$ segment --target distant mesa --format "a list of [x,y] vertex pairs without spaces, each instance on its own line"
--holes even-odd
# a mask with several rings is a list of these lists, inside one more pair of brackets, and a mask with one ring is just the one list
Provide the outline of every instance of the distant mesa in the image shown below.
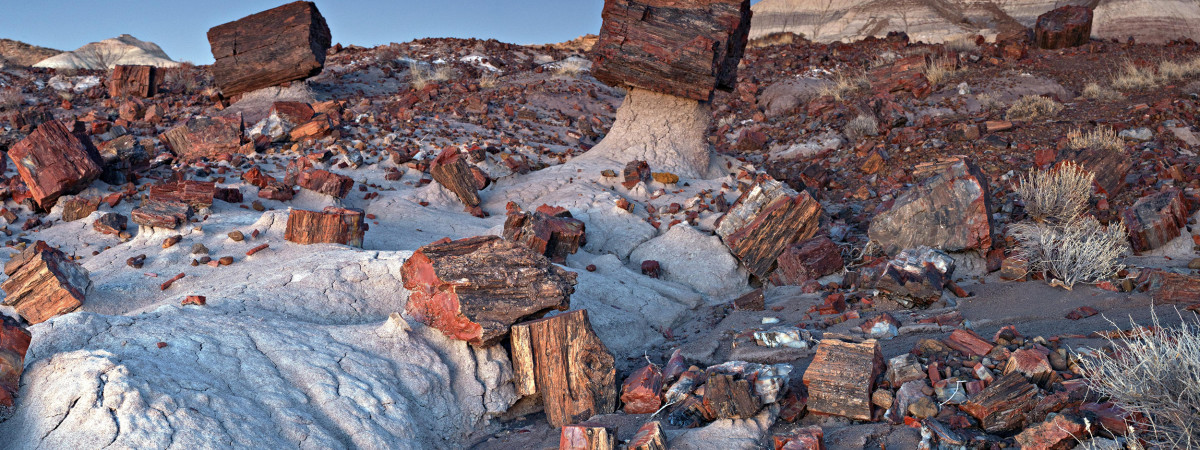
[[74,51],[59,54],[43,60],[32,66],[42,68],[103,70],[110,69],[118,65],[147,65],[161,67],[178,67],[179,63],[171,60],[165,52],[157,45],[151,42],[143,41],[126,34],[117,37],[87,44]]
[[23,42],[7,39],[0,39],[0,63],[8,64],[27,67],[45,59],[63,53],[61,50],[53,49],[31,45]]

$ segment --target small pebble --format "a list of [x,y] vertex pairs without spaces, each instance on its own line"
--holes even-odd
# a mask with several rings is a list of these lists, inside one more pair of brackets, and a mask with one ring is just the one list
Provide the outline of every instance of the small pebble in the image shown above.
[[223,256],[225,257],[221,257],[218,261],[220,265],[224,266],[231,265],[233,262],[233,257],[231,256]]
[[235,230],[235,231],[228,233],[228,237],[233,240],[239,242],[243,241],[245,237],[243,233],[241,231]]
[[175,245],[181,241],[182,237],[181,235],[176,235],[166,238],[162,244],[162,248],[166,249]]
[[200,243],[197,243],[192,246],[191,254],[208,254],[209,252],[206,246]]

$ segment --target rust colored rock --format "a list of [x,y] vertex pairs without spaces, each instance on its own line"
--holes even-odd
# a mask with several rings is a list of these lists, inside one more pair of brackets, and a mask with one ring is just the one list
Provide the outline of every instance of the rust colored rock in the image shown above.
[[1015,351],[1010,355],[1003,372],[1005,374],[1014,373],[1014,372],[1023,374],[1035,384],[1044,385],[1050,379],[1054,372],[1047,355],[1036,349],[1020,349]]
[[884,362],[878,342],[872,339],[859,344],[845,342],[833,339],[822,339],[817,347],[815,356],[803,376],[803,382],[808,387],[809,395],[807,406],[810,412],[842,416],[858,420],[872,420],[871,396],[876,378],[884,371]]
[[716,373],[710,374],[704,387],[703,403],[705,407],[711,409],[717,418],[728,419],[740,419],[752,417],[760,411],[762,407],[761,399],[754,393],[754,383],[750,380],[729,374]]
[[750,292],[739,297],[733,301],[734,308],[738,310],[751,311],[763,311],[765,308],[765,299],[762,287]]
[[982,422],[984,429],[990,433],[1003,433],[1015,430],[1025,425],[1025,414],[1032,410],[1036,403],[1036,396],[1039,392],[1037,387],[1027,381],[1023,374],[1017,373],[1010,373],[999,378],[983,390],[971,396],[968,401],[960,405],[961,409]]
[[1016,441],[1021,449],[1034,450],[1068,450],[1076,447],[1078,443],[1089,437],[1085,424],[1078,418],[1064,414],[1055,414],[1044,422],[1029,427],[1016,436]]
[[584,423],[573,425],[562,426],[558,450],[616,450],[619,440],[616,427],[608,427],[597,424]]
[[312,2],[297,1],[211,28],[207,34],[215,62],[211,68],[215,83],[226,97],[291,81],[302,80],[318,74],[323,69],[326,53],[331,43],[331,34],[324,18]]
[[194,181],[190,180],[163,183],[149,186],[149,200],[161,202],[185,203],[195,210],[199,210],[211,207],[215,196],[216,188],[214,182]]
[[290,131],[289,136],[292,141],[299,142],[312,139],[319,139],[329,135],[332,131],[332,127],[328,119],[324,115],[319,115],[315,119],[296,127]]
[[205,296],[193,295],[188,295],[182,302],[181,300],[181,305],[187,305],[206,306],[207,301]]
[[509,214],[505,222],[502,236],[506,239],[520,244],[558,263],[564,263],[568,254],[575,254],[586,241],[585,234],[585,225],[582,221],[569,217],[557,217],[541,212],[521,212],[513,214]]
[[1138,252],[1150,251],[1158,248],[1181,235],[1181,230],[1185,228],[1188,217],[1188,211],[1183,200],[1182,193],[1176,189],[1170,189],[1157,194],[1143,197],[1136,201],[1132,207],[1122,210],[1122,220],[1130,236],[1130,241],[1134,250]]
[[300,172],[297,178],[297,183],[300,187],[337,198],[345,198],[350,192],[354,184],[353,179],[349,177],[332,173],[321,169],[316,169]]
[[981,357],[987,355],[996,345],[983,339],[972,331],[960,329],[956,329],[943,341],[947,346],[960,352],[968,356],[977,356]]
[[1200,300],[1200,277],[1162,271],[1155,271],[1149,275],[1149,289],[1155,301],[1161,303],[1194,303]]
[[1003,259],[1000,270],[1000,277],[1005,280],[1010,281],[1024,281],[1029,274],[1029,262],[1024,258],[1017,256],[1011,256]]
[[242,146],[242,119],[240,114],[235,116],[213,117],[197,117],[190,119],[184,124],[162,133],[159,137],[174,153],[180,160],[191,161],[205,158],[214,159],[223,154],[247,153],[249,150]]
[[661,274],[661,266],[659,262],[655,260],[645,260],[640,264],[641,273],[651,278],[660,278]]
[[110,97],[115,99],[130,96],[144,98],[154,97],[157,93],[161,75],[158,68],[153,66],[133,65],[117,65],[112,70],[107,84]]
[[307,103],[301,102],[275,102],[272,107],[272,112],[276,113],[282,118],[293,124],[303,124],[311,121],[316,114],[312,106]]
[[[269,244],[265,243],[248,250],[245,254],[247,256],[253,256],[253,255],[269,248]],[[222,265],[227,265],[231,263],[232,257],[222,257]]]
[[441,152],[430,165],[430,175],[441,185],[455,194],[469,210],[480,206],[481,202],[470,166],[456,147],[448,147]]
[[749,0],[709,0],[686,2],[667,0],[606,0],[602,13],[603,22],[598,41],[592,50],[593,74],[600,81],[612,86],[629,86],[701,101],[710,101],[715,89],[732,91],[737,85],[737,68],[743,54],[750,28],[752,14]]
[[30,135],[12,146],[8,153],[34,201],[43,209],[49,209],[60,196],[80,192],[102,173],[99,154],[86,136],[81,137],[71,133],[62,123],[52,120],[42,124]]
[[185,273],[180,273],[169,279],[160,285],[160,290],[164,291],[170,288],[173,284],[175,282],[185,277]]
[[437,242],[420,248],[402,265],[402,276],[405,288],[412,291],[406,309],[408,314],[453,338],[467,341],[477,346],[490,345],[506,335],[514,322],[539,317],[552,310],[567,310],[577,275],[552,264],[549,260],[527,248],[494,236],[482,236],[448,242]]
[[1090,39],[1093,19],[1093,13],[1091,9],[1085,6],[1063,6],[1038,16],[1034,29],[1034,42],[1037,47],[1043,49],[1057,49],[1080,46],[1088,43]]
[[648,414],[656,412],[662,404],[661,392],[663,381],[663,374],[656,365],[650,364],[641,369],[637,370],[626,379],[622,385],[621,401],[624,405],[623,411],[627,414]]
[[118,235],[127,228],[127,218],[119,213],[107,212],[99,216],[93,223],[94,230],[103,234],[114,235]]
[[277,180],[274,177],[264,174],[259,167],[255,166],[249,170],[242,174],[242,179],[248,183],[261,189],[266,187]]
[[615,411],[617,397],[614,358],[594,332],[586,310],[576,310],[555,316],[517,324],[512,327],[511,345],[513,357],[514,382],[520,392],[537,392],[542,396],[546,417],[551,426],[562,426],[579,422],[598,414],[607,414]]
[[31,339],[31,334],[15,320],[0,314],[0,407],[9,408],[14,407],[14,397],[20,388],[20,380],[24,367],[24,361]]
[[62,216],[63,221],[69,222],[81,219],[86,217],[97,210],[99,206],[99,199],[77,198],[73,198],[64,202]]
[[266,186],[260,189],[258,193],[258,197],[271,200],[284,201],[290,200],[294,197],[295,192],[292,186],[277,182],[272,182]]
[[977,250],[987,252],[993,246],[990,194],[986,176],[963,156],[956,156],[932,163],[918,165],[914,176],[926,178],[922,182],[901,194],[891,207],[876,215],[870,224],[868,232],[870,239],[880,245],[886,253],[893,255],[902,250],[924,246],[946,251]]
[[15,255],[5,264],[4,271],[9,277],[0,287],[7,295],[1,304],[13,307],[21,317],[31,324],[40,323],[58,315],[74,311],[80,307],[91,284],[87,270],[71,260],[60,251],[49,246],[44,241],[40,241]]
[[764,178],[745,192],[716,223],[716,233],[749,272],[764,281],[775,268],[777,259],[791,244],[814,237],[818,229],[822,206],[806,192],[797,193],[779,182],[769,178]]
[[1121,151],[1113,151],[1109,149],[1095,149],[1087,148],[1076,150],[1072,149],[1068,146],[1059,151],[1057,161],[1071,161],[1080,167],[1095,174],[1095,184],[1102,189],[1103,193],[1107,193],[1109,199],[1113,198],[1124,189],[1126,184],[1125,180],[1135,161]]
[[926,65],[926,55],[914,55],[895,61],[894,63],[871,70],[867,75],[871,82],[872,88],[876,94],[885,94],[901,92],[909,92],[918,100],[927,96],[932,92],[933,87],[923,73]]
[[217,188],[214,194],[214,199],[221,200],[228,203],[239,203],[243,202],[243,197],[241,191],[237,188]]
[[364,222],[364,211],[356,209],[349,209],[327,206],[322,212],[292,209],[289,213],[285,235],[286,240],[300,244],[333,243],[348,245],[361,248],[363,244],[363,238],[367,227]]
[[139,225],[173,229],[186,222],[192,216],[192,209],[188,204],[180,202],[158,201],[147,199],[131,212],[133,222]]
[[777,260],[777,267],[770,278],[775,285],[802,285],[807,282],[841,271],[844,266],[840,249],[832,240],[825,236],[820,236],[791,245],[786,248]]
[[667,439],[664,433],[660,422],[656,421],[650,421],[640,427],[634,437],[630,442],[627,448],[630,450],[667,450]]
[[628,162],[622,172],[623,179],[622,186],[630,190],[640,182],[644,182],[648,183],[652,178],[652,173],[647,162],[638,160]]
[[774,450],[823,450],[826,448],[824,444],[824,434],[823,430],[820,426],[814,425],[794,430],[782,435],[776,435],[774,438]]

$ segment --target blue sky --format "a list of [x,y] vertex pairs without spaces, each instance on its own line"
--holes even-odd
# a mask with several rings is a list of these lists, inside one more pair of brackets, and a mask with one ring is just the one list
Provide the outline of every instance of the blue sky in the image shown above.
[[[371,46],[426,37],[461,37],[492,38],[511,43],[526,44],[560,42],[600,30],[603,0],[378,0],[349,1],[316,0],[318,7],[329,24],[334,42]],[[207,64],[213,62],[205,32],[211,27],[286,3],[286,0],[213,0],[191,1],[111,0],[105,1],[23,0],[5,0],[0,17],[0,37],[63,50],[72,50],[87,43],[126,34],[157,43],[175,60]]]

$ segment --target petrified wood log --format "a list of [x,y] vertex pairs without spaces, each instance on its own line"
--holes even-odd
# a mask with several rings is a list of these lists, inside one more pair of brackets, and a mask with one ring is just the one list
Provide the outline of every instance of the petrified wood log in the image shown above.
[[576,253],[581,245],[585,243],[585,225],[582,221],[569,217],[555,217],[542,212],[534,211],[509,214],[505,222],[502,236],[507,240],[518,243],[529,248],[535,252],[543,255],[558,263],[564,263],[567,255]]
[[967,402],[960,405],[961,409],[981,421],[984,429],[990,433],[1001,433],[1016,430],[1025,424],[1025,416],[1036,404],[1035,398],[1039,389],[1019,373],[1010,373],[999,378],[986,388],[969,398]]
[[10,408],[14,406],[14,397],[19,389],[21,376],[24,368],[24,361],[31,339],[31,334],[15,320],[0,314],[0,407]]
[[541,316],[551,310],[566,310],[569,306],[569,299],[574,290],[576,274],[554,265],[544,257],[526,248],[493,236],[481,236],[454,241],[443,240],[420,248],[403,264],[402,273],[405,288],[412,291],[406,307],[408,314],[454,338],[467,341],[478,346],[489,345],[508,334],[510,325],[519,321]]
[[797,193],[779,182],[766,177],[742,194],[726,214],[717,221],[716,233],[750,273],[761,279],[766,279],[775,268],[778,257],[793,243],[813,237],[818,230],[821,205],[806,192]]
[[322,70],[327,50],[331,43],[331,35],[325,20],[313,2],[297,1],[211,28],[207,34],[215,62],[212,66],[214,81],[226,97],[291,81],[300,80],[316,75]]
[[602,12],[603,22],[598,41],[593,50],[593,73],[597,79],[612,86],[631,86],[700,101],[710,101],[715,88],[731,92],[736,85],[738,65],[743,55],[750,27],[752,14],[749,0],[708,0],[685,2],[669,0],[607,0]]
[[705,406],[712,410],[718,418],[746,418],[751,417],[758,413],[762,406],[761,400],[754,393],[752,383],[745,379],[740,379],[734,375],[716,373],[718,374],[710,374],[706,382],[703,401]]
[[532,379],[533,389],[542,395],[547,419],[552,426],[562,426],[583,421],[595,415],[614,412],[617,398],[614,359],[602,342],[593,332],[586,310],[577,310],[559,315],[514,325],[511,342],[514,356],[514,380],[520,391],[527,391]]
[[1162,303],[1195,303],[1200,300],[1200,277],[1162,271],[1155,271],[1149,275],[1149,289],[1155,301]]
[[73,198],[63,202],[63,208],[62,217],[63,221],[69,222],[81,219],[89,215],[97,210],[100,202],[99,199],[77,198]]
[[884,371],[884,363],[879,344],[873,339],[857,344],[831,339],[822,339],[819,344],[813,360],[804,374],[803,381],[809,391],[808,408],[810,412],[843,416],[858,420],[871,420],[872,416],[871,396],[876,378]]
[[628,450],[667,450],[667,441],[660,422],[656,421],[649,421],[640,428],[628,445]]
[[802,285],[808,281],[817,279],[841,271],[844,266],[840,249],[832,240],[825,236],[818,236],[792,245],[786,248],[777,260],[777,268],[770,278],[775,285]]
[[26,138],[13,145],[8,154],[15,163],[17,171],[27,186],[32,197],[42,209],[48,209],[53,206],[59,196],[80,192],[102,173],[99,154],[86,136],[80,137],[72,133],[60,122],[52,120],[42,124]]
[[133,222],[139,225],[174,229],[188,220],[192,214],[192,208],[187,203],[168,201],[158,201],[147,198],[141,205],[131,211],[131,215]]
[[431,164],[429,171],[434,180],[455,194],[469,210],[476,210],[481,203],[474,177],[469,164],[456,147],[449,147],[442,151]]
[[87,291],[91,284],[87,270],[70,260],[60,251],[49,246],[43,241],[39,241],[15,256],[5,265],[4,270],[9,277],[0,287],[7,293],[2,305],[13,307],[30,324],[37,324],[58,315],[73,311],[82,305]]
[[314,170],[302,171],[297,177],[297,183],[300,187],[337,198],[345,198],[351,190],[354,184],[353,179],[349,177],[332,173],[321,169],[312,169]]
[[208,182],[188,180],[151,185],[149,189],[149,199],[160,202],[169,202],[184,203],[197,210],[211,207],[215,196],[216,188],[214,182]]
[[972,249],[985,252],[992,247],[992,221],[989,190],[986,176],[963,156],[955,156],[935,162],[918,165],[913,174],[923,181],[898,196],[891,207],[879,214],[871,221],[868,233],[871,240],[879,244],[887,254],[893,255],[902,250],[925,246],[946,251],[963,251]]
[[328,205],[322,212],[294,209],[290,209],[285,234],[285,239],[299,244],[332,243],[343,244],[361,248],[366,228],[364,221],[365,216],[363,210],[340,208]]
[[1154,195],[1143,197],[1136,201],[1132,207],[1125,209],[1122,213],[1122,220],[1128,232],[1133,249],[1138,252],[1149,251],[1160,247],[1181,235],[1181,231],[1186,225],[1188,214],[1187,208],[1183,201],[1182,193],[1176,189],[1170,189]]
[[118,65],[113,68],[108,82],[109,96],[114,99],[129,96],[148,98],[156,96],[160,77],[158,67],[139,65]]
[[127,226],[127,218],[119,213],[107,212],[99,216],[93,223],[93,229],[98,232],[111,235],[119,235],[121,231],[125,230]]
[[1075,150],[1068,146],[1059,151],[1057,157],[1058,161],[1071,161],[1080,167],[1094,174],[1096,183],[1111,200],[1125,188],[1125,179],[1133,165],[1133,160],[1123,152],[1106,149],[1095,149],[1087,148]]
[[623,181],[621,185],[627,189],[631,189],[640,182],[649,182],[652,176],[650,168],[647,161],[635,160],[627,163],[622,172]]
[[972,331],[960,329],[955,329],[943,342],[949,347],[956,350],[969,357],[974,356],[981,357],[987,355],[995,346],[994,344],[985,340]]
[[562,426],[559,445],[559,450],[616,450],[619,440],[617,436],[617,428],[594,424],[579,424]]
[[1034,39],[1036,46],[1042,49],[1057,49],[1080,46],[1086,44],[1090,40],[1093,18],[1093,13],[1091,9],[1085,6],[1063,6],[1038,16],[1034,29]]
[[187,161],[196,160],[202,158],[213,158],[222,154],[244,153],[248,150],[241,143],[243,125],[241,115],[213,117],[198,117],[190,119],[184,124],[162,133],[159,137],[180,159]]
[[650,414],[658,410],[662,403],[661,391],[663,380],[663,374],[656,365],[650,364],[630,375],[622,385],[621,401],[624,405],[624,411],[628,414]]

